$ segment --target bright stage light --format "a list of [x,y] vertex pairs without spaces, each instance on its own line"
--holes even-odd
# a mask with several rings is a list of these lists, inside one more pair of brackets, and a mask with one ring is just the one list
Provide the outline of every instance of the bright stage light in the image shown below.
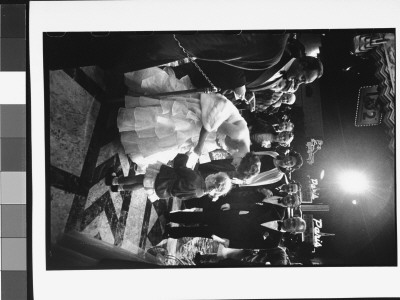
[[362,173],[354,171],[347,171],[349,172],[342,173],[339,178],[339,182],[343,189],[348,192],[353,193],[358,193],[362,192],[366,190],[368,186],[368,183],[366,177]]
[[352,204],[355,205],[357,204],[357,200],[352,200]]
[[323,169],[320,174],[320,179],[322,180],[324,178],[325,172]]

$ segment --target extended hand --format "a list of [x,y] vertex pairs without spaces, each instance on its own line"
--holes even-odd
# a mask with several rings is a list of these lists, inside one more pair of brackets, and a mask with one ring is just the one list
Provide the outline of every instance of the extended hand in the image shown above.
[[202,151],[201,150],[199,146],[195,146],[197,147],[194,147],[193,152],[199,156],[200,156]]
[[244,85],[240,87],[234,89],[234,94],[236,99],[245,99],[246,88]]

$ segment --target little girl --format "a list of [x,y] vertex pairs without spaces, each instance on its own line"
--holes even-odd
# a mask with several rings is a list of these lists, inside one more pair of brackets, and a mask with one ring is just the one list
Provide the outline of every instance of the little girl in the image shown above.
[[184,154],[178,154],[174,160],[174,166],[170,167],[161,163],[152,164],[148,166],[145,175],[139,175],[128,177],[118,177],[114,174],[110,177],[106,179],[106,184],[111,186],[111,190],[114,192],[125,190],[137,190],[143,187],[148,195],[148,199],[153,202],[159,199],[167,199],[171,197],[177,197],[178,199],[185,200],[193,198],[199,198],[206,194],[214,198],[213,200],[217,200],[219,196],[226,194],[231,188],[231,181],[228,175],[223,172],[209,175],[204,178],[197,172],[185,166],[188,160],[188,155]]

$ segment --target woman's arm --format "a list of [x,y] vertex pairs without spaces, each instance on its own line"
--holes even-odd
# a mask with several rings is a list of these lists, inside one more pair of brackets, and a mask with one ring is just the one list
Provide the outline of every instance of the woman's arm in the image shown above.
[[218,94],[201,94],[201,115],[203,127],[210,132],[216,131],[224,122],[229,123],[234,123],[240,121],[242,121],[247,128],[247,124],[241,116],[237,108],[233,104],[232,102],[222,95]]
[[209,133],[204,127],[202,127],[200,132],[198,144],[196,146],[193,151],[198,155],[200,156],[202,152],[202,150],[204,146],[206,139]]
[[[238,110],[231,102],[221,95],[209,94],[202,94],[201,98],[202,120],[204,131],[210,132],[218,129],[222,133],[230,137],[230,138],[241,142],[240,151],[244,153],[249,152],[250,148],[250,134],[245,120],[241,116]],[[202,134],[200,136],[202,139]]]
[[248,141],[249,145],[250,143],[250,136],[246,121],[242,120],[237,120],[239,121],[231,122],[226,122],[222,123],[218,129],[219,131],[220,132],[230,137],[231,139],[243,141],[244,143]]
[[231,123],[225,122],[220,126],[219,131],[227,136],[225,139],[225,143],[228,147],[233,149],[237,149],[239,156],[243,157],[245,153],[250,152],[250,144],[251,146],[250,138],[250,134],[245,121],[237,121],[239,122]]

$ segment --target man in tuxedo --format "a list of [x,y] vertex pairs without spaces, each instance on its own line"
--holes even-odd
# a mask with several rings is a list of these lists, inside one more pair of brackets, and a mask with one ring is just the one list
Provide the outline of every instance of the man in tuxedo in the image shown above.
[[298,207],[301,203],[300,199],[297,195],[293,194],[288,194],[280,196],[273,195],[269,197],[266,197],[262,202],[281,206],[290,208],[294,208]]
[[225,196],[221,197],[215,202],[207,195],[200,198],[195,198],[183,201],[185,208],[202,208],[205,212],[216,210],[245,210],[256,203],[262,202],[262,200],[267,197],[256,188],[252,187],[253,188],[239,188],[233,189]]
[[[237,97],[244,97],[247,91],[256,92],[270,90],[277,92],[294,93],[300,85],[310,83],[323,75],[323,67],[322,63],[318,58],[307,56],[296,57],[286,48],[278,63],[271,66],[264,70],[244,69],[219,61],[203,61],[201,60],[197,62],[200,67],[213,83],[215,85],[223,90],[233,90]],[[193,84],[197,87],[208,87],[209,83],[193,64],[185,64],[174,69],[178,78],[189,75]]]
[[[288,41],[289,34],[281,33],[231,33],[227,32],[221,33],[190,33],[178,34],[165,33],[111,32],[85,32],[69,33],[45,33],[44,38],[44,50],[45,66],[51,70],[82,67],[96,65],[105,70],[105,82],[109,96],[120,96],[126,93],[123,78],[124,73],[147,68],[159,66],[178,61],[189,61],[187,55],[199,61],[220,63],[232,70],[256,70],[263,71],[277,64],[281,58]],[[192,68],[193,74],[200,73],[192,62],[183,64]],[[198,88],[211,87],[206,80],[206,86],[198,86]],[[217,72],[214,76],[218,77],[222,74]],[[206,69],[206,75],[210,75]]]
[[111,32],[104,33],[88,32],[72,33],[53,33],[44,35],[44,45],[48,66],[52,69],[68,68],[89,65],[99,65],[105,68],[124,73],[164,64],[187,58],[185,51],[193,58],[198,60],[222,62],[237,68],[252,70],[265,70],[276,64],[280,59],[287,44],[289,34],[281,33],[250,33],[244,32],[239,34],[226,32],[222,33],[188,33],[178,34],[165,33]]
[[233,189],[226,195],[220,198],[215,202],[207,195],[200,198],[195,198],[184,201],[184,205],[186,209],[197,208],[202,208],[204,211],[221,210],[225,211],[230,210],[246,210],[254,204],[263,202],[286,207],[298,207],[302,202],[296,194],[298,190],[296,183],[288,183],[280,186],[272,191],[265,188],[248,187]]
[[288,92],[295,92],[301,84],[305,83],[305,84],[313,82],[316,79],[321,77],[323,73],[323,66],[320,60],[317,58],[309,56],[304,56],[299,58],[292,58],[288,61],[285,62],[284,58],[277,64],[273,67],[265,71],[256,79],[246,85],[247,89],[254,92],[269,89],[275,90],[275,88],[280,86],[283,80],[289,81],[291,85],[286,85],[279,91]]
[[305,222],[300,218],[291,218],[283,220],[286,208],[282,206],[262,202],[251,205],[247,210],[232,209],[228,210],[217,210],[210,212],[171,212],[167,218],[171,222],[187,224],[203,224],[196,227],[166,227],[165,237],[177,238],[184,237],[205,237],[212,238],[217,241],[223,243],[226,247],[242,249],[265,249],[277,247],[285,231],[286,232],[303,232],[305,229]]
[[294,194],[298,193],[301,189],[301,184],[298,182],[294,180],[292,180],[287,184],[285,184],[277,188],[280,192],[282,192],[290,194]]
[[268,188],[264,187],[259,189],[259,192],[263,194],[267,197],[269,197],[273,195],[278,196],[285,196],[289,194],[297,194],[301,189],[301,184],[296,181],[292,180],[287,183],[281,184],[279,185],[267,186]]

